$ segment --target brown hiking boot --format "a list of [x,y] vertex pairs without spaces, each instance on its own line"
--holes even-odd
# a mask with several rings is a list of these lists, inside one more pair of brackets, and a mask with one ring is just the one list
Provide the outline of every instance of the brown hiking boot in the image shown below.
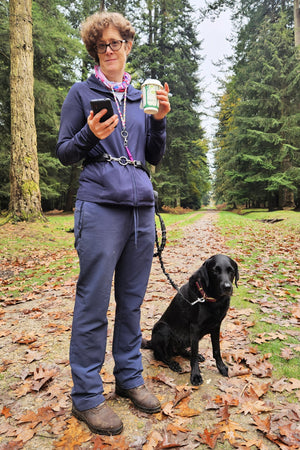
[[105,435],[115,435],[120,434],[123,428],[123,424],[121,420],[113,410],[103,402],[96,407],[87,410],[81,411],[77,410],[73,403],[72,408],[72,414],[78,419],[86,423],[92,432],[95,433]]
[[161,406],[159,401],[152,393],[148,391],[144,384],[138,387],[130,389],[124,389],[116,385],[116,394],[122,397],[129,398],[138,409],[147,413],[156,413],[161,410]]

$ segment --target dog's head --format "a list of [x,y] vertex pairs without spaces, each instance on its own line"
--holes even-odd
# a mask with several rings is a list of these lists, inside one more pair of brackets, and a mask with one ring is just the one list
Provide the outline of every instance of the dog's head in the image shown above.
[[235,281],[236,288],[239,277],[238,264],[232,259],[225,255],[218,254],[211,257],[205,261],[198,271],[191,276],[189,283],[194,292],[197,288],[197,283],[202,287],[207,295],[216,299],[226,296],[231,296],[233,291],[233,282]]

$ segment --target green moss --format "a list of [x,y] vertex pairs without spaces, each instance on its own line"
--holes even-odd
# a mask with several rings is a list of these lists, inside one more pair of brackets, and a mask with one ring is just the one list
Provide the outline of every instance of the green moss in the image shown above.
[[22,185],[22,193],[24,197],[31,197],[37,193],[38,191],[39,193],[39,185],[35,182],[32,180],[27,180],[29,181],[24,181]]

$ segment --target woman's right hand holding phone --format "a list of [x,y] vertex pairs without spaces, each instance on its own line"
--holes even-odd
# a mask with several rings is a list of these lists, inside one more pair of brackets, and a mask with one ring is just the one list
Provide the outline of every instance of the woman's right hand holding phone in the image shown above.
[[93,111],[90,111],[90,114],[87,120],[89,127],[95,136],[96,136],[101,140],[106,138],[113,132],[119,121],[117,114],[115,114],[108,119],[104,122],[100,122],[101,117],[102,117],[106,114],[107,110],[108,109],[104,109],[95,114],[95,116]]

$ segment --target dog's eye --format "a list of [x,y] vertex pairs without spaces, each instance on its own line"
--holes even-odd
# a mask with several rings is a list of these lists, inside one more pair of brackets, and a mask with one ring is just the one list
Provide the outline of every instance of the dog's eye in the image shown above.
[[219,266],[215,266],[214,271],[219,274],[221,273],[221,268]]
[[233,278],[234,276],[234,271],[232,267],[229,267],[227,270],[229,276]]

